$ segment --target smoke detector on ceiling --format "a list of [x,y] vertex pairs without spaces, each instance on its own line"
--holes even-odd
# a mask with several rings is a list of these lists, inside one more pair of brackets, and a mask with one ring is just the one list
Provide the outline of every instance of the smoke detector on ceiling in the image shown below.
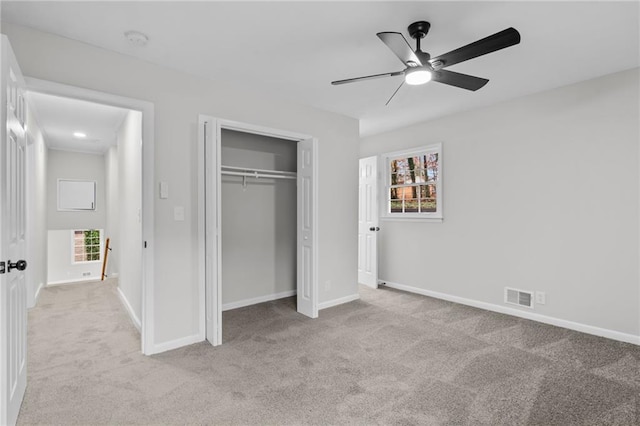
[[132,46],[137,47],[144,47],[148,42],[148,36],[140,32],[136,31],[127,31],[124,35],[127,40]]

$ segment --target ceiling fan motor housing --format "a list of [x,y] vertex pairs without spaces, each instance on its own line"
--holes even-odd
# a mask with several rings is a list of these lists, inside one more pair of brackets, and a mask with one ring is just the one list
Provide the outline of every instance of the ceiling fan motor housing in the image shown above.
[[418,40],[424,38],[428,34],[430,27],[430,23],[426,21],[418,21],[413,23],[408,27],[408,31],[411,37]]
[[418,57],[419,58],[422,65],[423,66],[427,66],[431,68],[431,66],[428,61],[429,61],[431,57],[429,53],[419,50],[415,52]]

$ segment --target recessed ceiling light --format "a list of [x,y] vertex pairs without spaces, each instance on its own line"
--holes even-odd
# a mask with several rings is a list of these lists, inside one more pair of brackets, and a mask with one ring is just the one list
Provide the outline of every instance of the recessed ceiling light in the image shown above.
[[73,133],[73,135],[75,138],[82,139],[86,138],[87,135],[83,132],[77,131]]
[[125,37],[130,44],[135,47],[144,47],[148,42],[148,36],[140,32],[136,31],[128,31],[124,33]]

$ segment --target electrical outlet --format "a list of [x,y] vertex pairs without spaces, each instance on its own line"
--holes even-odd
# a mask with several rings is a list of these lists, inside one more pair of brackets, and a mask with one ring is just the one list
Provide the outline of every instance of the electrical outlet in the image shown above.
[[542,305],[546,304],[546,293],[542,291],[536,291],[536,303]]
[[331,286],[332,284],[331,280],[328,280],[326,281],[325,282],[324,290],[326,291],[330,291],[331,290]]
[[83,278],[85,276],[90,276],[91,274],[91,272],[83,272],[82,274]]

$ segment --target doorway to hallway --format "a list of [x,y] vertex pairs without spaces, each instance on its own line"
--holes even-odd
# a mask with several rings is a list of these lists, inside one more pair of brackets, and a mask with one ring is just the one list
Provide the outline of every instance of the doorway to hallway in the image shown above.
[[[111,248],[106,276],[118,278],[117,293],[140,334],[140,346],[143,354],[155,353],[153,346],[152,307],[147,301],[152,299],[153,288],[148,284],[153,280],[153,105],[147,102],[35,79],[26,79],[29,97],[34,99],[37,118],[44,123],[44,139],[54,139],[48,130],[47,116],[53,114],[51,108],[38,111],[38,101],[62,102],[66,107],[55,110],[60,114],[55,121],[64,122],[64,111],[68,112],[74,103],[80,106],[89,116],[75,124],[68,123],[62,131],[73,136],[74,142],[86,143],[84,153],[62,142],[49,150],[49,160],[55,159],[59,176],[48,170],[46,176],[47,209],[53,218],[46,221],[51,230],[61,231],[68,239],[79,232],[96,236],[98,256],[76,260],[78,248],[69,244],[71,262],[65,255],[66,270],[56,277],[47,277],[47,283],[58,284],[85,280],[89,277],[99,279],[104,243],[107,237],[111,239]],[[95,189],[95,203],[87,211],[60,208],[59,185],[62,180],[90,182]],[[106,127],[100,128],[99,119],[91,116],[89,111],[112,111]],[[48,252],[58,253],[54,247]],[[81,173],[90,173],[83,177]]]

